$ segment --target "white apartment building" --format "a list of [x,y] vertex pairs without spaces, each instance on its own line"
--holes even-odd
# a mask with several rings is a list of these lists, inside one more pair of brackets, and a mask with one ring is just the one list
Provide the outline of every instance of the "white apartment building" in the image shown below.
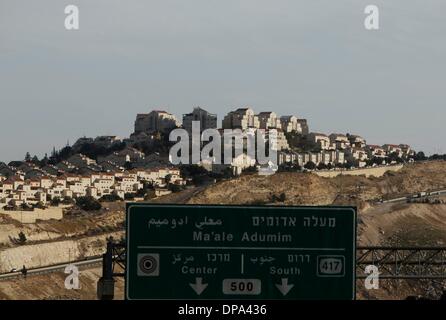
[[396,153],[399,157],[403,156],[403,152],[401,147],[399,145],[391,144],[386,144],[382,146],[384,147],[382,148],[386,151],[387,155],[389,155],[393,153]]
[[350,147],[350,141],[347,136],[347,135],[337,133],[333,133],[329,135],[329,137],[331,145],[332,148],[337,149],[343,150],[349,147]]
[[400,144],[399,147],[400,147],[403,154],[403,155],[407,156],[414,155],[415,153],[414,149],[413,151],[412,149],[409,145],[405,144]]
[[358,148],[348,148],[350,149],[346,149],[345,153],[346,157],[346,160],[354,161],[356,160],[360,162],[366,162],[364,161],[368,160],[368,155],[366,150]]
[[347,136],[350,142],[351,147],[356,148],[364,148],[366,145],[366,140],[360,136],[358,135],[349,135],[351,134],[347,135]]
[[197,120],[200,124],[200,130],[201,132],[207,129],[217,129],[217,115],[209,112],[199,107],[195,107],[192,112],[187,114],[183,114],[183,126],[190,134],[192,131],[192,122]]
[[321,150],[326,150],[330,149],[330,141],[329,137],[326,134],[313,132],[309,134],[308,133],[307,139],[314,144],[319,146]]
[[257,116],[257,117],[259,121],[259,128],[262,129],[277,129],[281,128],[281,124],[280,120],[275,112],[271,112],[269,111],[267,112],[260,112]]
[[252,109],[248,107],[249,108],[240,108],[234,111],[229,112],[224,118],[222,122],[222,129],[235,129],[239,128],[240,129],[245,130],[249,128],[260,128],[260,123],[258,118]]
[[142,132],[149,134],[156,132],[168,132],[171,130],[180,126],[179,122],[175,116],[165,111],[159,110],[154,110],[147,114],[137,114],[135,122],[135,134],[138,134]]
[[385,149],[378,145],[368,145],[365,147],[365,151],[366,151],[369,158],[385,158],[387,155]]
[[73,197],[81,197],[86,195],[87,187],[86,185],[79,181],[74,181],[76,182],[70,182],[68,186],[69,190],[73,193]]

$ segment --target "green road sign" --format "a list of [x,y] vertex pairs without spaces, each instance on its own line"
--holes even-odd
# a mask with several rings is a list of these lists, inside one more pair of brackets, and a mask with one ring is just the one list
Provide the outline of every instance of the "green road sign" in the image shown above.
[[355,299],[355,265],[356,209],[349,207],[211,206],[169,205],[128,203],[127,208],[127,244],[126,299],[263,299],[267,300],[284,299]]

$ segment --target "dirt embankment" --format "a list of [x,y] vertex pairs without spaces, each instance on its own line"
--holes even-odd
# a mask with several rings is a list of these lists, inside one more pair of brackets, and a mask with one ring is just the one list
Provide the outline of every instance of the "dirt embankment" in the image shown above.
[[[0,300],[35,300],[39,299],[52,300],[97,300],[96,293],[97,280],[101,277],[102,271],[102,267],[83,269],[80,270],[79,280],[80,288],[76,290],[74,289],[66,289],[64,284],[67,274],[63,273],[62,271],[48,274],[28,276],[26,279],[22,278],[0,282]],[[124,294],[124,283],[123,278],[117,278],[115,284],[115,299],[123,300]]]
[[[23,224],[7,215],[0,216],[0,272],[8,272],[14,268],[20,269],[24,264],[28,268],[33,268],[76,260],[81,260],[85,258],[102,254],[105,249],[106,238],[110,236],[117,238],[123,237],[124,217],[123,201],[118,203],[104,203],[102,210],[95,212],[85,212],[74,209],[69,212],[60,220],[53,219],[44,221],[40,220],[32,224]],[[18,241],[21,231],[27,239],[23,242]]]
[[412,204],[400,203],[398,204],[389,204],[372,207],[366,210],[361,213],[358,228],[358,245],[364,245],[405,246],[446,246],[446,205],[418,204]]
[[106,242],[107,237],[111,236],[117,239],[121,238],[124,234],[122,231],[113,233],[103,234],[99,236],[85,237],[74,240],[70,240],[49,242],[31,245],[24,245],[7,249],[0,251],[0,273],[4,273],[8,272],[14,268],[19,270],[24,264],[28,269],[46,266],[49,264],[54,264],[63,263],[71,261],[82,260],[88,257],[99,256],[105,252]]
[[249,204],[278,202],[277,197],[284,193],[285,197],[281,204],[290,205],[319,205],[342,204],[356,205],[362,209],[365,201],[391,198],[423,191],[446,188],[446,161],[438,161],[434,162],[407,165],[397,172],[387,172],[381,177],[373,177],[343,175],[332,178],[325,178],[309,173],[279,173],[269,176],[262,176],[255,174],[244,176],[239,178],[218,183],[193,196],[188,202],[192,204]]
[[47,220],[38,220],[33,224],[23,223],[23,224],[7,215],[0,215],[0,249],[17,246],[16,241],[20,232],[24,232],[26,239],[26,244],[38,243],[52,241],[63,241],[69,239],[98,235],[123,230],[125,216],[124,213],[124,203],[118,203],[108,203],[104,204],[104,209],[98,212],[88,212],[76,211],[71,214],[66,215],[60,220],[53,219]]
[[336,194],[335,186],[331,184],[329,180],[321,178],[311,174],[291,173],[279,173],[271,176],[252,175],[244,176],[237,179],[222,182],[212,186],[199,193],[190,199],[187,203],[194,204],[260,204],[273,202],[272,196],[280,197],[283,192],[286,196],[284,204],[330,204],[335,200]]

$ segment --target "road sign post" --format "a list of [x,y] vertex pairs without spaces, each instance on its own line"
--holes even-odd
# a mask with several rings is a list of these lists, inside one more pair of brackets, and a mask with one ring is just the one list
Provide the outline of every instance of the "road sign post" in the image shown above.
[[171,299],[176,300],[203,299],[251,299],[273,300],[280,299],[355,299],[355,266],[356,210],[350,207],[213,206],[170,205],[127,203],[127,242],[126,299]]

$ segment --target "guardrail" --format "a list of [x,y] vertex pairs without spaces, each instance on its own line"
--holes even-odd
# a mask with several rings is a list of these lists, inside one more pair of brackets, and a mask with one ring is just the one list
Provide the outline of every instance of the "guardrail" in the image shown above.
[[[78,267],[84,267],[96,265],[102,265],[102,256],[95,256],[93,257],[89,257],[88,259],[62,263],[53,265],[35,268],[27,269],[27,275],[34,275],[45,274],[58,271],[63,270],[69,265],[75,265]],[[0,281],[8,280],[16,278],[23,277],[24,275],[19,269],[19,271],[0,274]]]

